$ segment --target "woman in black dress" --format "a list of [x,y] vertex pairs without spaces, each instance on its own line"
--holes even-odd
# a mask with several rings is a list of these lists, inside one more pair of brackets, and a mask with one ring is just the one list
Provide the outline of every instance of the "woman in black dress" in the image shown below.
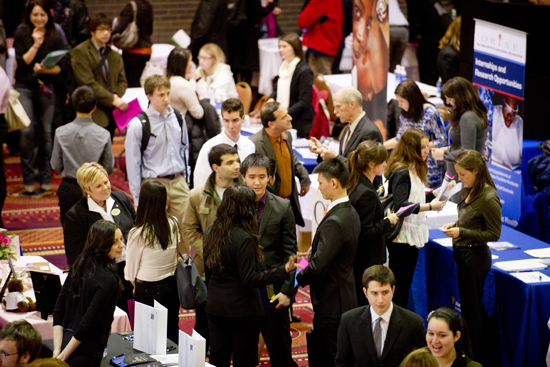
[[257,266],[259,261],[264,259],[257,234],[257,196],[251,188],[241,185],[228,187],[224,193],[223,199],[217,212],[217,217],[204,236],[204,254],[208,287],[208,295],[206,307],[210,337],[210,363],[218,367],[229,367],[233,356],[233,367],[253,367],[258,365],[257,348],[263,311],[258,287],[288,279],[288,273],[296,268],[296,255],[290,256],[287,265],[259,272]]
[[117,299],[123,291],[123,285],[117,273],[116,259],[122,256],[124,246],[122,232],[116,224],[103,220],[95,222],[88,235],[84,250],[77,259],[61,290],[53,313],[54,321],[54,349],[53,356],[67,362],[70,366],[81,367],[99,367],[101,362],[113,320]]
[[396,224],[398,220],[397,214],[391,213],[385,214],[376,189],[373,183],[375,177],[382,176],[386,167],[386,162],[388,155],[387,151],[383,144],[373,141],[364,141],[348,156],[348,169],[350,173],[350,178],[348,186],[348,194],[351,203],[359,215],[361,222],[361,230],[354,265],[354,274],[358,304],[360,306],[369,304],[363,292],[362,277],[364,270],[373,265],[383,265],[386,261],[386,248],[384,235],[392,230],[392,226]]

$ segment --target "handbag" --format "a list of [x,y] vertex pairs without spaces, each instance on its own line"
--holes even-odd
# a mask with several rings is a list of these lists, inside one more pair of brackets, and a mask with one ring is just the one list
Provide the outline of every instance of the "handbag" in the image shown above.
[[137,20],[137,6],[134,1],[130,1],[133,11],[133,19],[131,23],[127,25],[127,26],[122,33],[112,34],[112,41],[115,46],[120,49],[125,50],[132,49],[138,41],[139,37],[138,33]]
[[[186,242],[178,222],[178,231],[181,239],[178,245],[178,263],[176,271],[176,276],[178,295],[181,307],[185,309],[195,309],[199,308],[205,304],[207,299],[207,288],[190,255],[189,248]],[[179,250],[181,243],[185,246],[187,253],[182,254]]]
[[23,106],[18,99],[20,94],[19,92],[12,88],[10,90],[8,104],[6,108],[5,114],[5,118],[8,124],[8,132],[20,130],[25,128],[29,126],[31,121],[26,112]]
[[[395,212],[395,205],[393,197],[393,194],[389,194],[380,198],[380,202],[381,202],[384,214],[388,213],[388,208],[391,212]],[[403,224],[404,218],[400,218],[396,224],[392,227],[391,231],[384,234],[384,238],[385,238],[387,242],[390,242],[397,237],[401,229]]]

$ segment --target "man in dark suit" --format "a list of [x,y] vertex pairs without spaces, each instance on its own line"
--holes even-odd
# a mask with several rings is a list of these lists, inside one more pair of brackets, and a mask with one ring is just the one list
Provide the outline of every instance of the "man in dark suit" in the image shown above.
[[329,159],[324,161],[316,167],[314,172],[319,174],[319,190],[325,199],[331,201],[324,217],[317,228],[311,249],[311,260],[308,266],[299,272],[296,277],[300,286],[310,285],[311,298],[314,311],[313,330],[308,333],[308,355],[310,366],[333,366],[334,358],[336,351],[337,331],[341,316],[345,312],[357,307],[357,301],[352,267],[360,231],[360,219],[355,209],[351,206],[346,190],[349,178],[349,173],[344,163],[338,159]]
[[[92,118],[98,125],[107,129],[113,138],[116,126],[112,113],[113,108],[118,108],[124,111],[129,107],[121,98],[127,90],[127,82],[122,58],[118,52],[113,52],[107,44],[111,35],[111,21],[107,15],[100,13],[91,15],[88,24],[88,28],[91,38],[83,42],[74,49],[71,54],[71,61],[75,78],[79,86],[87,85],[93,89],[98,101],[97,109],[93,113]],[[102,59],[106,60],[99,65]]]
[[381,366],[388,367],[398,367],[407,354],[416,349],[426,346],[426,332],[423,319],[416,314],[393,304],[392,300],[395,287],[395,279],[392,270],[382,265],[375,265],[365,270],[362,280],[364,293],[368,300],[370,305],[359,307],[345,313],[342,318],[338,332],[338,347],[335,362],[336,367],[352,366],[359,367]]
[[338,158],[347,163],[347,158],[350,153],[355,150],[362,141],[369,140],[383,142],[382,134],[378,128],[366,115],[362,107],[362,95],[356,88],[349,86],[338,90],[334,96],[334,112],[341,122],[349,124],[342,133],[338,153],[328,147],[324,146],[314,137],[310,138],[309,148],[312,153],[319,154],[318,161],[334,158]]
[[[296,253],[297,249],[296,240],[296,230],[294,218],[289,200],[280,198],[266,190],[270,175],[270,163],[269,158],[261,154],[255,153],[250,155],[242,162],[241,171],[244,180],[248,186],[254,190],[258,198],[258,205],[257,212],[259,224],[258,233],[265,260],[258,264],[259,270],[271,269],[286,264],[290,256]],[[294,285],[294,275],[292,271],[284,282],[273,284],[259,288],[265,315],[262,322],[261,331],[269,352],[271,367],[287,367],[298,366],[292,358],[289,313],[290,298],[295,294]]]
[[[288,113],[286,108],[277,102],[270,102],[263,107],[261,113],[261,120],[264,128],[249,138],[254,144],[256,148],[256,153],[260,153],[278,162],[274,173],[275,181],[272,187],[275,194],[280,197],[290,199],[296,223],[300,226],[304,226],[304,221],[301,212],[299,200],[299,195],[303,196],[309,191],[310,183],[308,172],[300,162],[292,149],[292,138],[288,130],[292,128],[292,118]],[[301,192],[297,191],[295,176],[299,178],[301,186]]]

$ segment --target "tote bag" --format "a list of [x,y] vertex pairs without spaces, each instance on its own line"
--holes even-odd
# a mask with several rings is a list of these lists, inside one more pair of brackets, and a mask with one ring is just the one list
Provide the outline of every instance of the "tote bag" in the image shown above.
[[8,124],[8,132],[20,130],[25,128],[29,126],[31,122],[23,106],[20,102],[18,98],[20,93],[11,87],[10,91],[8,104],[6,108],[5,114],[5,118]]
[[125,30],[121,33],[113,34],[112,37],[113,44],[118,48],[125,50],[131,49],[138,41],[139,37],[138,33],[137,20],[137,6],[134,1],[130,1],[133,9],[133,19],[131,23],[126,26]]
[[205,305],[207,298],[207,288],[190,255],[188,246],[178,223],[178,228],[180,236],[180,242],[185,246],[187,253],[183,254],[182,255],[178,249],[178,263],[176,271],[176,277],[178,293],[181,307],[185,309],[195,309]]

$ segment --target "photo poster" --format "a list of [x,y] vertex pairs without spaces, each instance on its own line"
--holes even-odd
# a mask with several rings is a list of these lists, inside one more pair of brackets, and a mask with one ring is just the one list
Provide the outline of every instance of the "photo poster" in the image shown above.
[[524,92],[527,33],[477,19],[475,18],[473,84],[478,87],[481,99],[487,108],[489,124],[485,155],[488,159],[488,165],[490,173],[497,188],[502,205],[502,222],[512,227],[516,227],[521,213],[522,179],[521,172],[521,161],[523,145],[523,138]]
[[387,82],[389,66],[389,0],[356,0],[354,4],[353,23],[353,36],[352,57],[353,61],[352,76],[352,83],[361,93],[363,97],[363,108],[368,118],[372,120],[379,128],[385,140],[386,137],[387,119]]

